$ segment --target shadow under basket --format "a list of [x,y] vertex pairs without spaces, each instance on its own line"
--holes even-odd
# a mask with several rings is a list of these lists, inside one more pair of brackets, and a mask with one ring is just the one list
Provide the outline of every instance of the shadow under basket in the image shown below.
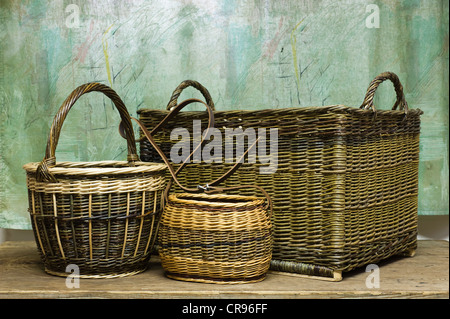
[[183,193],[170,195],[161,217],[158,240],[160,258],[167,277],[174,279],[186,281],[222,284],[232,284],[256,282],[265,279],[269,267],[272,254],[272,227],[265,199],[247,196],[216,194],[212,195]]

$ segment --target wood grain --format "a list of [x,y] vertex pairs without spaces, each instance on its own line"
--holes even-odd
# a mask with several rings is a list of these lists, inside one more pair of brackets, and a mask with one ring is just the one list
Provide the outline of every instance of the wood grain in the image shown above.
[[27,241],[25,242],[5,242],[0,247],[0,298],[123,298],[158,298],[162,299],[201,298],[214,299],[218,298],[275,299],[292,299],[313,298],[317,299],[342,298],[393,298],[397,299],[410,298],[449,298],[449,243],[445,241],[420,241],[415,257],[396,257],[378,264],[380,272],[380,288],[366,288],[366,280],[369,274],[364,268],[344,273],[342,282],[331,282],[296,276],[269,272],[267,279],[262,282],[236,285],[217,285],[176,281],[165,277],[158,258],[153,256],[148,270],[140,274],[124,278],[108,279],[81,279],[79,288],[66,288],[66,278],[48,275],[43,270],[35,242]]

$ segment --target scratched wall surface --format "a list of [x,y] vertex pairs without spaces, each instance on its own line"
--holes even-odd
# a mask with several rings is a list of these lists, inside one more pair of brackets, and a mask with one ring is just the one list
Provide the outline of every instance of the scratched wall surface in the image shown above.
[[[112,86],[124,100],[133,116],[139,108],[164,108],[173,90],[182,80],[193,79],[202,83],[209,89],[218,110],[272,108],[343,104],[356,107],[360,105],[367,87],[373,77],[386,70],[396,72],[402,81],[410,107],[424,110],[420,148],[419,214],[448,214],[448,1],[410,0],[278,1],[272,0],[227,1],[185,0],[146,1],[140,0],[118,1],[105,0],[89,1],[62,0],[56,1],[2,0],[0,4],[1,46],[0,57],[1,105],[0,136],[0,227],[29,229],[25,173],[22,164],[43,159],[48,130],[55,113],[68,94],[80,84],[96,81]],[[126,159],[126,143],[117,134],[118,115],[109,100],[98,93],[83,96],[69,114],[64,125],[57,151],[57,160],[81,161],[115,159]],[[393,105],[394,93],[391,84],[382,84],[376,96],[377,107],[388,109]],[[182,97],[200,96],[193,90],[188,90]]]

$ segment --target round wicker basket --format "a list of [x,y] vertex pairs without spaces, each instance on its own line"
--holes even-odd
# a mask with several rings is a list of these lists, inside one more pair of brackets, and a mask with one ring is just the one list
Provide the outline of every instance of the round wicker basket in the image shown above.
[[[166,165],[140,162],[136,152],[135,141],[129,113],[120,98],[111,88],[99,83],[89,83],[79,87],[66,99],[56,115],[51,128],[44,160],[39,163],[31,163],[24,165],[27,175],[27,183],[29,198],[29,211],[36,241],[46,272],[54,275],[69,276],[68,269],[78,269],[76,275],[82,278],[106,278],[126,276],[145,271],[155,239],[157,224],[156,217],[161,208],[163,193],[167,180],[165,176]],[[102,92],[112,100],[119,112],[127,134],[128,154],[128,161],[70,162],[56,162],[55,153],[61,128],[67,113],[80,96],[93,91]]]

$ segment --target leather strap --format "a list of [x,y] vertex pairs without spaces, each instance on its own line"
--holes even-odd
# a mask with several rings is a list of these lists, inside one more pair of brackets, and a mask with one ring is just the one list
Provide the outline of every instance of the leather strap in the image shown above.
[[[178,180],[177,175],[186,165],[189,159],[193,156],[200,146],[202,146],[207,139],[203,138],[201,143],[197,147],[184,161],[179,168],[175,171],[172,165],[165,155],[159,147],[153,138],[151,134],[145,126],[141,121],[133,117],[130,118],[137,122],[143,133],[150,143],[155,149],[161,157],[167,166],[172,177],[176,184],[183,190],[187,192],[194,193],[199,193],[204,192],[206,193],[211,190],[216,190],[216,192],[220,189],[218,188],[214,188],[214,186],[218,185],[224,181],[232,174],[242,165],[243,161],[247,156],[251,148],[253,148],[256,144],[259,139],[256,140],[246,151],[242,156],[227,172],[217,179],[209,183],[205,184],[205,186],[200,185],[196,188],[189,188],[182,185]],[[232,189],[237,189],[233,187]],[[221,188],[223,190],[226,188]]]
[[[241,157],[230,169],[217,179],[208,183],[203,186],[199,185],[195,188],[189,188],[182,185],[177,178],[177,174],[186,166],[188,162],[197,151],[201,150],[201,148],[208,139],[210,135],[210,130],[214,125],[214,115],[213,110],[209,105],[198,99],[188,99],[179,104],[150,132],[141,121],[133,117],[131,117],[139,126],[142,132],[167,166],[172,178],[168,183],[164,193],[164,198],[167,202],[169,191],[172,185],[173,180],[183,191],[191,193],[204,193],[208,194],[219,193],[231,190],[236,190],[246,188],[256,188],[261,191],[266,198],[268,205],[270,208],[270,216],[272,213],[272,202],[270,197],[266,191],[261,187],[256,185],[243,185],[231,187],[216,187],[234,173],[242,164],[250,151],[256,144],[259,140],[259,138],[247,149]],[[176,171],[166,156],[157,144],[152,135],[155,134],[159,131],[185,107],[194,102],[203,103],[207,109],[209,117],[208,125],[206,131],[200,143],[193,151],[183,162]],[[122,129],[122,125],[120,125],[119,130],[122,136],[124,133]]]

